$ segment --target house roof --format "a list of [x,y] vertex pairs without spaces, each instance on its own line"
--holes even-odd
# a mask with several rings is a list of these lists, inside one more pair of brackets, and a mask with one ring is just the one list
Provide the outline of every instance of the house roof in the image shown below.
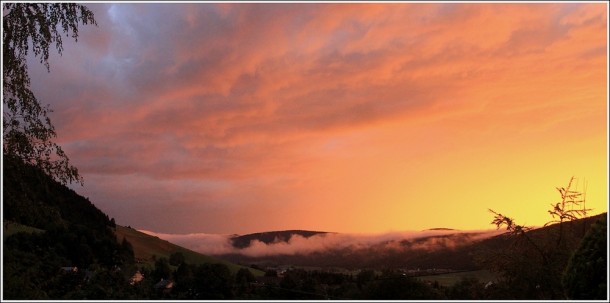
[[173,287],[173,281],[169,280],[160,279],[162,280],[160,281],[154,285],[154,288],[159,289],[164,289],[162,288],[168,289]]

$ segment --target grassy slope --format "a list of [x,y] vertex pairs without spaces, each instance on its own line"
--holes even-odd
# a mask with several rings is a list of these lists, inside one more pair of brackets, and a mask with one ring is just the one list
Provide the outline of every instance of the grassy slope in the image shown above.
[[[118,225],[116,227],[117,240],[121,242],[124,237],[132,244],[136,260],[150,264],[155,264],[152,258],[154,254],[158,258],[164,257],[169,259],[170,255],[175,252],[181,252],[184,256],[187,263],[192,264],[215,263],[221,263],[227,265],[234,275],[242,266],[226,261],[201,254],[153,236],[143,233],[131,228]],[[251,268],[247,268],[256,276],[263,276],[264,272]]]
[[449,287],[460,281],[463,278],[475,278],[479,280],[479,282],[485,283],[491,281],[497,281],[499,275],[488,270],[476,270],[474,271],[470,271],[456,272],[443,274],[423,276],[417,277],[417,279],[425,281],[437,281],[441,286]]
[[19,232],[36,233],[44,232],[44,230],[24,225],[14,222],[6,220],[5,219],[3,226],[3,242],[8,237],[14,234]]

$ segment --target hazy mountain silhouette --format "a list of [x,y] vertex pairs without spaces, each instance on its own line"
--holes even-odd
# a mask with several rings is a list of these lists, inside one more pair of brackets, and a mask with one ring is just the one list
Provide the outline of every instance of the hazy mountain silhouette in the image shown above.
[[424,230],[425,231],[456,231],[456,229],[448,228],[432,228]]
[[294,235],[298,235],[303,237],[308,238],[315,235],[323,234],[327,234],[328,232],[313,231],[301,230],[286,230],[284,231],[274,231],[257,233],[242,235],[238,235],[230,238],[231,244],[236,248],[242,249],[250,246],[251,242],[256,240],[262,242],[266,244],[270,244],[280,242],[289,242]]

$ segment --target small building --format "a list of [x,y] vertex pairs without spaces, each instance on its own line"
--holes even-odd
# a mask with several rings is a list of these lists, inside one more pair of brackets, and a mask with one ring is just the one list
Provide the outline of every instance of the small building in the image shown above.
[[162,278],[159,282],[154,285],[154,288],[160,290],[168,291],[172,289],[174,284],[173,281],[169,280],[166,280]]
[[130,285],[135,285],[135,284],[140,282],[144,279],[144,275],[138,270],[130,279]]

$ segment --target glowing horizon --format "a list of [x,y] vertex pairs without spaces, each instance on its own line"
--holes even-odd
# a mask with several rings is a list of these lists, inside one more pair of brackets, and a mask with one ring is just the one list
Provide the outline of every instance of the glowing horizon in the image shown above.
[[265,231],[298,229],[350,233],[380,233],[441,227],[468,230],[494,229],[489,208],[513,218],[521,225],[540,226],[552,219],[546,210],[561,198],[555,188],[566,186],[572,175],[578,179],[574,189],[586,191],[586,203],[592,215],[607,212],[608,198],[608,7],[606,3],[420,3],[297,4],[225,3],[155,4],[87,3],[99,25],[79,27],[79,42],[64,41],[64,56],[52,55],[50,73],[34,59],[28,60],[34,93],[55,111],[49,116],[56,127],[59,143],[85,178],[85,187],[71,186],[120,224],[159,233],[245,234]]

